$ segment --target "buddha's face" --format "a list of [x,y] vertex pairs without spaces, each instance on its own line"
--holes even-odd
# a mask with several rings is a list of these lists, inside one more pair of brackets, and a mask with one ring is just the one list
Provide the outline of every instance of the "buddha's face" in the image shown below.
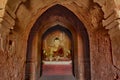
[[60,40],[54,40],[54,45],[55,47],[59,47],[60,43]]

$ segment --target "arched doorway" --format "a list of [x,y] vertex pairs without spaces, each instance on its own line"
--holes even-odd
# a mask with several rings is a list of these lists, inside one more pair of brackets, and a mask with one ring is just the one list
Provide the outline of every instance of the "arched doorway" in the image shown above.
[[[73,66],[72,71],[74,75],[74,78],[78,80],[81,79],[86,80],[90,80],[91,78],[90,73],[91,75],[90,68],[90,57],[89,44],[89,40],[87,32],[84,25],[83,24],[72,12],[63,6],[59,5],[56,5],[50,8],[40,16],[36,22],[31,30],[28,41],[28,46],[26,60],[26,80],[39,80],[41,76],[42,68],[42,60],[41,58],[43,50],[43,46],[39,46],[43,44],[43,36],[46,32],[49,29],[56,25],[60,25],[65,27],[66,28],[71,32],[73,40],[71,40],[71,43],[73,43],[72,49],[74,55],[72,61],[73,63],[72,68]],[[59,29],[58,27],[54,29]],[[68,35],[69,37],[69,34]],[[40,49],[42,50],[39,50]]]
[[74,54],[73,56],[74,52],[73,54],[74,50],[73,52],[74,49],[73,48],[74,44],[72,43],[73,41],[72,35],[70,31],[66,28],[62,26],[58,25],[56,25],[52,27],[45,32],[42,37],[42,46],[41,44],[42,48],[41,53],[42,53],[41,60],[42,61],[41,68],[41,76],[40,80],[57,80],[55,79],[60,80],[58,79],[67,80],[76,80],[74,79],[74,75],[73,68],[74,70],[73,66],[74,68],[73,62]]

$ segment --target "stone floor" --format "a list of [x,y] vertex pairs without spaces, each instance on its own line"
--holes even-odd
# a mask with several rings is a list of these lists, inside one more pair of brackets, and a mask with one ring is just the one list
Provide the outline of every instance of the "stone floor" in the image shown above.
[[38,80],[77,80],[73,77],[75,76],[69,75],[55,75],[57,76],[53,75],[55,76],[43,76]]

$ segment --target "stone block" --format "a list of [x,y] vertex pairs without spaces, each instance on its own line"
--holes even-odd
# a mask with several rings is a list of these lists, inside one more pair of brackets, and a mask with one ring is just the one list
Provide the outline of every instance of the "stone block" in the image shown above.
[[116,7],[120,9],[120,0],[114,0]]
[[[89,0],[73,0],[78,6],[84,8],[85,10],[87,8],[88,10],[89,6],[88,5],[90,4]],[[70,1],[71,0],[69,0],[69,1]],[[85,7],[83,7],[83,6],[84,6]]]
[[107,29],[111,29],[116,26],[120,24],[120,19],[116,20],[112,21],[113,22],[108,25],[104,27]]
[[0,0],[0,9],[1,9],[5,8],[7,0]]
[[106,0],[93,0],[94,2],[100,4],[98,5],[103,6],[106,2]]
[[13,25],[12,25],[9,23],[4,19],[3,20],[0,24],[1,24],[1,28],[4,27],[7,29],[13,29]]
[[6,36],[10,31],[10,29],[6,27],[8,26],[2,23],[0,23],[0,33],[3,37],[7,37]]
[[0,18],[0,24],[3,20],[3,18]]
[[94,2],[99,4],[101,6],[104,13],[104,18],[106,19],[107,18],[114,13],[114,10],[116,6],[115,5],[114,0],[94,0]]
[[[15,12],[17,9],[19,5],[22,1],[20,0],[8,0],[7,5],[12,11],[13,12]],[[13,5],[13,3],[14,3],[14,4]]]
[[11,16],[12,17],[15,19],[16,17],[15,12],[12,11],[9,6],[6,6],[6,12],[8,12]]
[[99,4],[101,6],[104,13],[104,18],[106,18],[110,16],[114,11],[115,5],[113,1],[114,0],[94,0],[94,2]]
[[3,17],[4,15],[4,13],[5,9],[1,9],[0,12],[0,17]]
[[31,12],[26,8],[24,4],[21,4],[18,11],[17,10],[16,16],[19,22],[18,25],[20,25],[20,28],[23,29],[26,27],[31,17]]
[[118,31],[119,33],[120,29],[120,23],[118,26],[117,24],[114,28],[110,29],[109,29],[108,33],[110,36],[111,37],[115,36]]
[[108,18],[114,11],[115,7],[114,1],[112,0],[106,0],[106,2],[102,7],[104,14],[104,18]]
[[114,20],[116,20],[120,18],[120,10],[116,9],[114,11],[107,19],[103,20],[103,26],[106,26],[114,22]]
[[117,19],[117,16],[115,11],[111,16],[106,19],[102,21],[104,27],[105,26],[106,26],[110,24],[116,19]]
[[11,26],[14,26],[15,24],[15,20],[6,12],[5,11],[3,19],[7,21]]
[[115,9],[116,14],[119,19],[120,17],[120,9]]
[[113,62],[116,67],[120,69],[120,41],[119,43],[120,37],[120,31],[119,31],[116,36],[112,37],[111,41],[112,43],[112,52],[113,58]]
[[114,66],[115,66],[120,69],[120,25],[116,26],[116,27],[111,29],[109,32],[111,40],[112,52],[113,62]]
[[[54,2],[55,4],[55,0],[49,0],[45,1],[43,0],[41,4],[41,1],[39,0],[33,0],[35,1],[31,0],[29,1],[31,2],[26,1],[25,6],[31,5],[27,8],[31,8],[31,11],[34,15],[37,11],[38,10],[41,8],[45,9],[43,8],[50,6],[50,4]],[[47,5],[46,6],[46,4],[47,4]],[[37,5],[37,6],[36,7],[36,5]]]

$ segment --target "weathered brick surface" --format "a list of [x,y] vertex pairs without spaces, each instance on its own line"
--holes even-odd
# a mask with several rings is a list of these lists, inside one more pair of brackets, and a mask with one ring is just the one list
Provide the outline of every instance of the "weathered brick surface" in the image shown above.
[[0,9],[4,9],[6,5],[7,1],[8,0],[1,0],[0,3]]
[[[119,80],[120,78],[120,41],[119,43],[120,37],[119,15],[120,9],[120,1],[118,0],[94,0],[93,2],[90,0],[23,0],[23,3],[22,0],[8,0],[7,4],[6,5],[6,0],[1,0],[0,3],[0,34],[2,34],[4,41],[7,41],[8,43],[4,43],[5,47],[5,51],[0,50],[0,80],[24,80],[25,74],[26,53],[27,51],[27,44],[29,33],[34,24],[42,13],[52,6],[56,4],[60,4],[64,6],[74,13],[84,24],[87,30],[89,38],[90,46],[90,52],[91,72],[91,79],[94,80]],[[9,38],[7,37],[11,35],[12,35],[14,36],[13,41],[15,40],[15,51],[14,53],[8,52],[9,42]],[[35,62],[37,61],[36,55],[32,54],[33,56],[33,65],[36,65],[31,67],[33,67],[34,68],[39,63]],[[79,65],[78,70],[82,63],[82,58],[77,60],[81,60],[81,61],[78,61]],[[42,20],[44,21],[43,27],[46,23],[50,23],[51,22],[46,20]],[[81,74],[84,70],[82,71],[81,69],[80,73],[81,79],[85,79],[84,78]],[[56,19],[54,18],[50,18],[52,23],[52,19]],[[64,17],[62,20],[66,21],[65,20]],[[33,77],[36,75],[34,74],[33,73],[34,76],[31,77]],[[105,30],[105,28],[107,29],[109,30]],[[81,56],[83,55],[79,55],[77,56]],[[92,3],[95,2],[97,3]],[[103,19],[103,24],[102,22]]]

